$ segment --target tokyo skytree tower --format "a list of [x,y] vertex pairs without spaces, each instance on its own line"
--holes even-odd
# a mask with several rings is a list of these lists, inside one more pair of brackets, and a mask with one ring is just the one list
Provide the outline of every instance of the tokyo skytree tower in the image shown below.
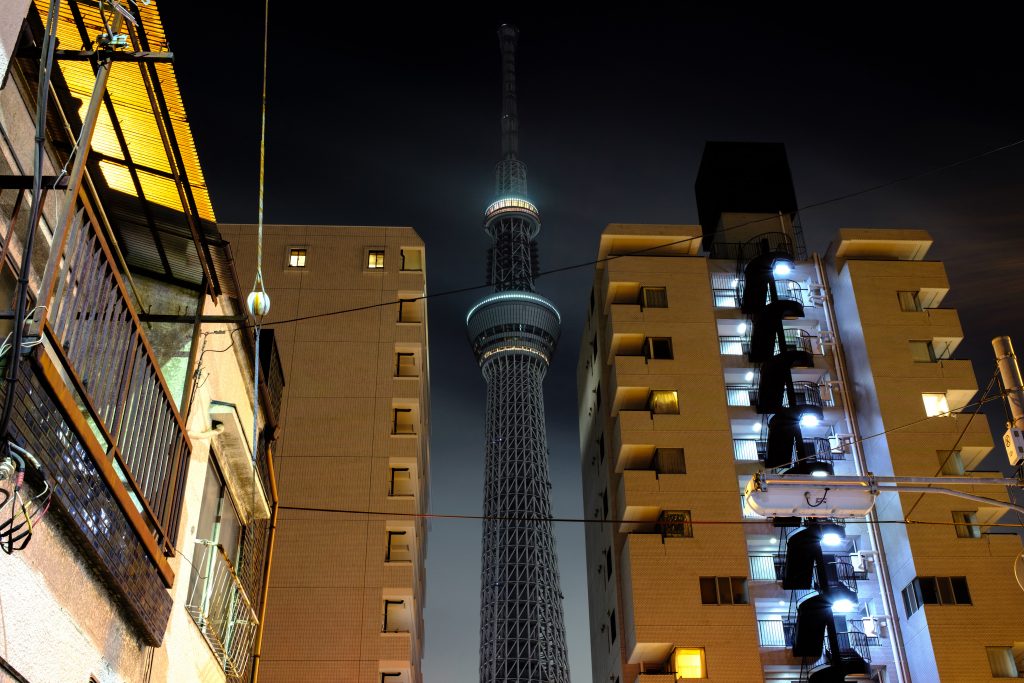
[[495,291],[475,304],[467,315],[468,335],[487,386],[486,405],[486,456],[482,558],[480,683],[565,683],[569,681],[562,603],[552,531],[547,446],[542,383],[559,336],[560,316],[552,302],[534,292],[534,273],[537,268],[536,237],[540,229],[539,211],[527,198],[527,167],[518,157],[518,122],[516,102],[515,58],[518,30],[505,24],[498,30],[503,66],[502,160],[496,166],[496,198],[484,211],[484,228],[494,242],[489,251],[488,281]]

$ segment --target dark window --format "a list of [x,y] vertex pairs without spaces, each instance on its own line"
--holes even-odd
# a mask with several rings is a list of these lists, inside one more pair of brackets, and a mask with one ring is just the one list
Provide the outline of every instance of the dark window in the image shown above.
[[600,462],[603,463],[605,458],[605,439],[603,434],[598,438],[598,442]]
[[654,467],[656,472],[660,474],[685,474],[686,472],[684,449],[680,448],[656,448],[654,458]]
[[592,360],[596,361],[598,353],[598,348],[596,334],[595,334],[592,339],[590,343],[592,350]]
[[595,410],[599,411],[601,407],[602,397],[601,388],[600,381],[594,391],[596,396],[596,405]]
[[747,579],[743,577],[700,577],[701,600],[703,604],[748,604]]
[[669,360],[673,359],[672,341],[670,337],[649,337],[645,340],[644,349],[644,356],[648,359],[665,359]]
[[595,292],[593,287],[590,292],[590,304],[591,312],[593,313],[596,307],[596,303]]
[[607,488],[602,493],[602,500],[603,518],[607,519],[609,511],[609,502]]
[[403,675],[400,673],[389,673],[381,672],[381,683],[390,683],[392,680],[400,678]]
[[642,308],[668,308],[667,297],[667,289],[664,287],[642,287],[641,292],[640,303]]
[[664,510],[659,517],[659,527],[663,538],[673,537],[680,538],[693,538],[692,516],[690,510]]
[[909,616],[918,610],[921,605],[933,604],[942,605],[968,605],[972,604],[966,577],[916,577],[903,591],[904,605]]
[[900,309],[905,312],[919,312],[923,310],[918,291],[897,291],[897,293]]
[[616,613],[614,608],[609,615],[610,635],[610,639],[613,644],[617,638],[617,626]]
[[613,567],[612,552],[610,547],[605,550],[606,581],[610,581],[612,577],[613,573]]

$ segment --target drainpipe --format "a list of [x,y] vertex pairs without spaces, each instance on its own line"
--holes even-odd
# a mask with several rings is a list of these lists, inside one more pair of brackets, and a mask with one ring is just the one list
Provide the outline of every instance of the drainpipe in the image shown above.
[[263,583],[259,621],[255,638],[251,683],[257,683],[261,658],[262,644],[267,608],[267,603],[269,591],[269,581],[272,563],[278,513],[278,494],[271,450],[268,444],[266,452],[268,472],[270,476],[272,507],[267,559],[265,565],[263,576]]
[[[813,257],[819,280],[823,289],[823,305],[830,332],[833,338],[833,353],[840,382],[839,387],[847,420],[851,428],[854,439],[852,445],[859,475],[869,472],[861,445],[861,435],[858,423],[854,414],[854,405],[849,387],[848,374],[829,281],[820,256],[816,252]],[[892,583],[876,511],[873,508],[867,517],[869,535],[875,550],[886,618],[892,629],[892,641],[897,667],[897,675],[900,683],[910,683],[911,679]]]

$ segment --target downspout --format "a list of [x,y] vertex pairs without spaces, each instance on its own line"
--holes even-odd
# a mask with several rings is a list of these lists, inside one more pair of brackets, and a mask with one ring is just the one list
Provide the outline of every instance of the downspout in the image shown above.
[[[854,414],[854,405],[849,387],[848,375],[842,343],[834,308],[831,288],[820,255],[815,253],[813,257],[819,280],[823,289],[823,305],[833,342],[833,353],[839,378],[839,387],[847,420],[850,426],[854,438],[852,446],[859,474],[865,474],[869,471],[861,445],[861,435],[858,423]],[[911,679],[891,578],[876,511],[872,509],[867,518],[868,531],[875,551],[886,616],[893,632],[891,640],[895,651],[898,677],[901,683],[910,683]]]
[[267,603],[269,591],[269,581],[272,563],[278,512],[278,493],[271,449],[268,444],[266,452],[268,472],[271,486],[272,509],[267,558],[264,569],[259,621],[255,638],[251,683],[257,683],[261,658],[262,644],[267,608]]

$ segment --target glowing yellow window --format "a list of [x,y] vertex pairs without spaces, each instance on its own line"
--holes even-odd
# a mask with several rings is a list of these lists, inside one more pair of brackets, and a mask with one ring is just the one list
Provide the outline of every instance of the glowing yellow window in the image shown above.
[[368,250],[368,258],[367,269],[384,269],[384,250]]
[[676,648],[673,654],[673,664],[675,680],[690,679],[701,679],[707,677],[705,656],[705,652],[703,648]]
[[654,390],[650,392],[648,400],[648,408],[652,414],[679,414],[678,396],[676,390]]
[[946,395],[943,393],[923,393],[922,396],[926,414],[929,417],[948,415],[950,411]]
[[294,248],[289,250],[289,258],[288,265],[292,268],[302,268],[305,266],[306,258],[306,249],[298,249]]

